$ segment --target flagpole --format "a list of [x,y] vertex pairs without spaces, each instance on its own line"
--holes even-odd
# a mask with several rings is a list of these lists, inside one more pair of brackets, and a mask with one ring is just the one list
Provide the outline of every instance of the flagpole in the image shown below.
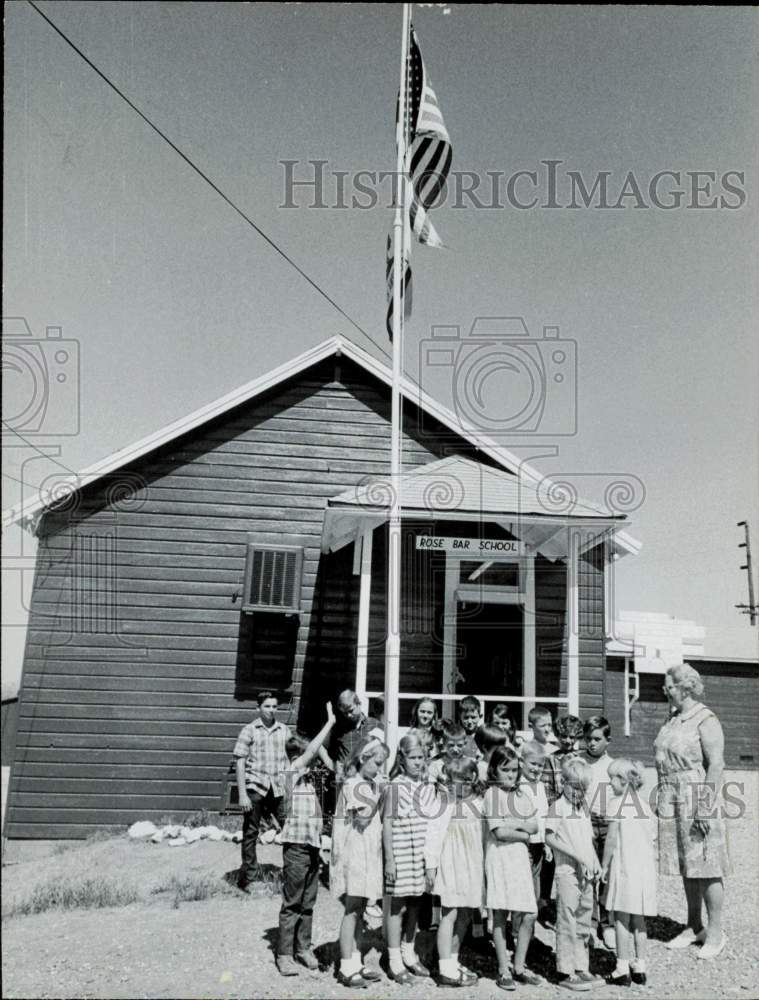
[[400,487],[401,465],[402,415],[401,383],[403,368],[403,281],[405,269],[405,205],[406,189],[405,176],[406,162],[408,62],[410,27],[410,3],[403,3],[402,51],[397,132],[396,201],[393,228],[393,372],[391,402],[391,499],[388,542],[387,634],[385,656],[385,740],[393,749],[397,744],[399,709],[400,646],[401,505]]

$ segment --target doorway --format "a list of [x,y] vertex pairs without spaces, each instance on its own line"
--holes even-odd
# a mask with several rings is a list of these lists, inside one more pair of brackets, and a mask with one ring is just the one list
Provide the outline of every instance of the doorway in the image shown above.
[[513,604],[457,602],[456,635],[456,694],[522,697],[523,693],[523,640],[524,612],[522,607]]

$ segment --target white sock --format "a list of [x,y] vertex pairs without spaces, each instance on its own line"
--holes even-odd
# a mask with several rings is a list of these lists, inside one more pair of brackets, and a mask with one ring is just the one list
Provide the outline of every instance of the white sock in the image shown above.
[[399,974],[404,971],[404,959],[402,955],[403,944],[400,948],[388,948],[388,958],[390,969],[394,974]]
[[645,959],[635,959],[630,963],[631,967],[635,972],[640,973],[646,973],[646,963]]
[[341,973],[345,976],[350,976],[360,971],[361,965],[360,959],[357,960],[355,954],[349,959],[341,959],[340,968]]
[[439,968],[440,974],[449,978],[454,979],[458,978],[459,972],[458,961],[452,957],[448,959],[439,958]]
[[630,964],[628,960],[617,958],[616,966],[614,971],[614,975],[617,976],[627,975],[630,970]]
[[352,954],[352,961],[356,966],[359,971],[362,968],[363,964],[361,954],[359,950],[355,949]]
[[418,961],[415,951],[415,946],[413,942],[409,943],[409,942],[402,941],[400,947],[400,952],[402,956],[403,963],[409,965],[413,965]]
[[460,969],[459,960],[458,962],[459,956],[458,952],[451,952],[451,960],[455,962],[457,970],[459,967]]

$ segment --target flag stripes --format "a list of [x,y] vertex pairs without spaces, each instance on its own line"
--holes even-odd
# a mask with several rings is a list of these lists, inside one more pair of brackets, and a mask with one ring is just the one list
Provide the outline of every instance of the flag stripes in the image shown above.
[[[426,74],[423,60],[413,27],[411,26],[408,69],[408,82],[406,111],[405,172],[403,200],[411,231],[420,243],[436,249],[444,245],[428,214],[429,209],[436,206],[444,193],[452,161],[452,147],[436,95]],[[393,261],[392,240],[389,236],[386,268],[387,302],[386,325],[391,341],[394,310],[393,295]],[[410,247],[404,251],[402,292],[404,301],[403,315],[406,320],[410,319],[412,300],[412,283],[410,263]],[[400,95],[396,109],[396,124],[400,111]]]

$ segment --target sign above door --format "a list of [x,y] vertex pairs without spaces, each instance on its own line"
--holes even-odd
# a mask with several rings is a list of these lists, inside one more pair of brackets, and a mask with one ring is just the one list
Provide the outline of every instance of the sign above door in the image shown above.
[[451,552],[465,554],[498,555],[519,557],[524,555],[524,545],[518,540],[462,537],[451,537],[424,535],[416,535],[416,549],[443,552]]

